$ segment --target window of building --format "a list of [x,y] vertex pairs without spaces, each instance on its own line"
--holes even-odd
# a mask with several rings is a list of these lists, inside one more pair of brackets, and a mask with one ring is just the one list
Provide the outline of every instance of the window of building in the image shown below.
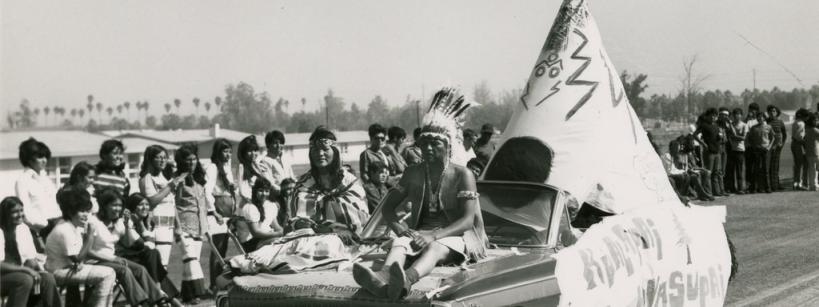
[[71,164],[71,157],[58,157],[51,160],[54,162],[54,168],[52,174],[57,180],[59,186],[63,185],[69,180],[72,165]]

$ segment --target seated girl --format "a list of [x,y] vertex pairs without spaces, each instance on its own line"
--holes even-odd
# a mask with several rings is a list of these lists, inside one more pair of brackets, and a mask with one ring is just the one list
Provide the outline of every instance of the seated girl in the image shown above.
[[98,192],[97,201],[100,207],[100,211],[97,215],[97,220],[92,219],[90,223],[92,231],[93,243],[89,251],[90,257],[96,260],[96,264],[112,268],[116,273],[117,279],[124,289],[126,298],[132,306],[143,304],[160,305],[167,305],[169,301],[168,297],[151,277],[145,267],[138,263],[116,255],[115,250],[116,245],[130,246],[140,239],[134,228],[134,225],[130,217],[130,212],[123,213],[123,206],[122,197],[116,189],[107,189]]
[[87,236],[83,234],[92,234],[93,230],[88,223],[90,219],[92,205],[89,193],[82,189],[64,189],[56,196],[62,212],[62,218],[46,238],[46,250],[47,258],[45,266],[47,270],[53,274],[58,285],[84,285],[94,290],[82,306],[110,306],[109,299],[113,298],[112,294],[116,279],[115,273],[112,268],[100,265],[85,263],[89,258],[88,252],[93,244],[94,236]]
[[[125,245],[125,240],[121,240],[117,247],[116,254],[127,259],[138,263],[144,266],[147,270],[153,281],[159,282],[161,289],[171,298],[171,303],[175,305],[182,305],[176,298],[179,294],[178,290],[168,277],[168,273],[165,267],[162,263],[162,258],[160,253],[156,248],[154,231],[156,223],[153,219],[151,208],[148,200],[142,193],[135,193],[130,195],[126,201],[126,207],[130,216],[131,223],[139,237],[136,241],[129,245]],[[129,215],[123,212],[123,218]]]
[[0,287],[9,298],[5,305],[13,307],[33,306],[37,303],[44,307],[61,306],[61,298],[53,275],[45,270],[36,259],[37,255],[30,229],[24,223],[23,203],[15,196],[4,198],[0,206]]
[[264,178],[258,178],[254,183],[252,190],[252,198],[250,203],[246,203],[242,208],[240,214],[243,221],[238,224],[237,236],[246,252],[251,252],[256,250],[257,246],[268,244],[274,239],[283,236],[283,228],[278,224],[279,205],[268,200],[270,192],[272,187],[269,181]]

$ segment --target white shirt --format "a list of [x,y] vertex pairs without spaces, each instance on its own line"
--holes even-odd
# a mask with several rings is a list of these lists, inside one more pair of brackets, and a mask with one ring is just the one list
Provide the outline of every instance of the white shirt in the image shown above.
[[59,206],[56,201],[56,196],[57,190],[54,184],[43,169],[39,174],[30,168],[25,168],[23,172],[15,183],[15,188],[16,196],[22,201],[26,218],[34,227],[41,228],[47,226],[49,219],[57,218],[61,218],[61,211]]
[[263,205],[265,213],[265,218],[262,222],[260,212],[256,206],[250,203],[245,204],[242,208],[240,214],[245,220],[237,225],[237,236],[241,242],[246,242],[254,238],[247,223],[259,223],[259,228],[266,231],[272,230],[271,223],[277,219],[279,207],[275,202],[266,201]]
[[281,183],[285,178],[294,178],[294,176],[291,163],[282,156],[278,159],[276,159],[266,156],[261,160],[266,166],[270,168],[273,179],[274,182],[271,182],[277,189]]
[[95,228],[94,239],[91,249],[92,250],[108,257],[115,257],[115,245],[126,233],[126,231],[131,231],[132,238],[136,238],[139,236],[134,229],[127,230],[125,225],[123,219],[118,219],[113,225],[113,229],[109,229],[103,222],[98,219],[89,219],[89,223],[94,223]]
[[[146,196],[152,196],[158,193],[162,189],[168,185],[169,181],[161,174],[154,176],[149,173],[140,179],[140,188],[142,193]],[[173,192],[171,192],[164,198],[160,202],[153,210],[153,214],[156,216],[175,216],[176,212],[175,207],[175,196]]]
[[46,242],[46,252],[47,258],[45,267],[50,272],[66,268],[74,263],[68,256],[79,255],[83,245],[83,239],[82,235],[83,229],[76,227],[69,221],[61,220],[54,228],[48,236]]
[[[205,190],[206,198],[209,205],[208,210],[213,212],[215,200],[214,196],[231,196],[230,192],[223,182],[218,177],[218,166],[214,163],[210,163],[205,168],[206,179]],[[234,179],[230,162],[227,162],[222,166],[225,171],[227,181],[232,184],[236,184]]]
[[[19,224],[14,231],[21,263],[24,263],[28,260],[37,259],[37,253],[29,227],[24,224]],[[3,230],[0,228],[0,262],[5,261],[5,238]]]

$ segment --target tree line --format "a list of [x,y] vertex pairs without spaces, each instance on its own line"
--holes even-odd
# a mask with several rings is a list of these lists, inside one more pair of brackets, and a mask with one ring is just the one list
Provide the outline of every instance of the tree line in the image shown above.
[[[108,105],[95,99],[93,95],[87,95],[85,108],[66,109],[60,106],[34,108],[26,98],[21,101],[17,110],[8,115],[7,123],[12,129],[42,126],[53,126],[72,129],[84,129],[89,131],[135,129],[145,128],[162,130],[208,128],[217,122],[221,127],[250,133],[257,133],[277,129],[291,133],[311,131],[320,124],[340,131],[365,130],[371,123],[380,123],[387,126],[398,126],[410,131],[417,127],[427,107],[427,101],[408,97],[399,104],[390,103],[377,94],[368,102],[349,101],[328,89],[322,99],[320,108],[314,111],[306,111],[307,100],[303,97],[298,101],[292,102],[284,98],[273,98],[268,92],[258,92],[249,84],[242,82],[226,86],[224,95],[207,99],[193,98],[186,102],[177,98],[160,105],[165,112],[159,116],[147,114],[152,105],[149,101],[124,102],[116,105]],[[785,91],[775,87],[769,90],[745,90],[738,94],[717,89],[704,91],[686,86],[676,94],[655,94],[645,98],[649,77],[644,74],[631,75],[626,70],[620,76],[626,95],[640,118],[668,121],[685,122],[710,107],[745,108],[753,101],[761,106],[774,105],[783,110],[791,110],[803,107],[810,107],[819,101],[819,85]],[[466,118],[466,126],[475,128],[488,122],[501,129],[509,120],[522,92],[518,89],[493,92],[485,81],[476,85],[467,93],[478,105],[469,111]],[[195,108],[194,114],[180,114],[182,103],[191,103]]]

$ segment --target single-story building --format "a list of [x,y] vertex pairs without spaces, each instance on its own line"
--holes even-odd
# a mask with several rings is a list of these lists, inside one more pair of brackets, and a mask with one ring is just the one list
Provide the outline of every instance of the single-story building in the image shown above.
[[[19,145],[24,141],[32,137],[46,144],[52,153],[52,158],[47,165],[47,171],[58,187],[63,185],[68,180],[71,170],[76,163],[83,161],[93,164],[98,163],[100,146],[109,136],[77,130],[41,130],[36,131],[6,131],[0,132],[0,196],[4,197],[14,195],[14,184],[24,168],[19,160]],[[132,182],[132,186],[136,187],[139,168],[142,162],[142,155],[145,147],[156,143],[137,138],[122,139],[125,149],[125,158],[127,162],[125,170]],[[176,149],[176,145],[165,143],[161,144],[172,151]]]

